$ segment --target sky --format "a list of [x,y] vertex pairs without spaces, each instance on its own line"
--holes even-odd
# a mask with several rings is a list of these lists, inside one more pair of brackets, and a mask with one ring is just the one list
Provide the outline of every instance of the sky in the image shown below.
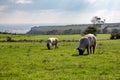
[[120,8],[119,3],[120,5],[120,0],[0,0],[0,24],[86,24],[91,23],[91,19],[95,16],[97,16],[101,18],[106,20],[106,23],[115,23],[120,22]]

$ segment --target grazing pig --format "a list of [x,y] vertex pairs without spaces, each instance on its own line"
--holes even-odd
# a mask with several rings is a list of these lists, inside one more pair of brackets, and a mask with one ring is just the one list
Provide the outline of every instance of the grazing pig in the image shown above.
[[55,48],[59,48],[58,47],[57,43],[58,45],[58,39],[56,38],[50,38],[46,41],[46,45],[48,49],[51,49],[51,46],[55,46]]
[[[92,34],[88,34],[84,36],[80,39],[80,41],[79,45],[77,49],[79,51],[79,55],[83,55],[83,54],[86,48],[87,50],[88,55],[89,53],[94,53],[96,45],[96,37]],[[94,52],[92,52],[92,51],[93,51]]]

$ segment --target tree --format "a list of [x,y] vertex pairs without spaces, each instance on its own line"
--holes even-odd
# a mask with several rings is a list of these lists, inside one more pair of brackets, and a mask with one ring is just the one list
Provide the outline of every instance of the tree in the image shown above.
[[97,31],[98,31],[97,28],[98,27],[93,26],[89,26],[88,29],[87,27],[83,33],[84,34],[89,34],[90,33],[96,35]]
[[104,24],[106,20],[105,19],[101,20],[101,18],[97,16],[94,16],[91,20],[91,21],[93,24],[93,26],[100,27],[101,29],[100,28],[101,32],[102,33],[104,32],[102,31],[104,26],[103,24]]
[[94,16],[91,20],[91,23],[92,21],[93,25],[98,24],[99,24],[99,23],[101,19],[102,18],[100,18],[96,16]]
[[97,16],[94,16],[91,20],[91,21],[93,24],[93,26],[97,26],[97,24],[104,24],[105,20],[106,19],[102,20],[101,19],[101,18]]

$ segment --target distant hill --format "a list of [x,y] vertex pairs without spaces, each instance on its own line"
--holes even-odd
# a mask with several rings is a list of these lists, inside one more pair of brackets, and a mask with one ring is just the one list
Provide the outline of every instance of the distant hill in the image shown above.
[[[30,31],[27,32],[27,34],[79,34],[83,32],[88,26],[92,26],[92,24],[73,24],[71,25],[65,25],[51,26],[36,26],[32,27]],[[114,29],[115,28],[116,29],[117,27],[117,30],[120,30],[120,23],[107,23],[103,25],[102,25],[102,30],[109,28]],[[101,28],[101,27],[100,27],[98,26],[99,31]]]

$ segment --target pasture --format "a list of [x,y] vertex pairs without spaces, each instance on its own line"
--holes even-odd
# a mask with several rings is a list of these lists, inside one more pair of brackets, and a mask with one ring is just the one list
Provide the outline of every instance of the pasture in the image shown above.
[[[76,52],[76,47],[78,46],[78,42],[61,42],[58,44],[60,48],[56,49],[53,46],[51,50],[47,50],[45,41],[41,43],[37,42],[0,42],[0,80],[120,80],[120,40],[109,40],[110,34],[98,34],[97,37],[97,47],[95,53],[96,54],[85,55],[81,56],[77,56],[78,52],[77,50]],[[41,39],[45,40],[49,37],[55,36],[61,40],[65,39],[66,40],[77,40],[82,36],[80,35],[39,35],[35,36],[27,35],[6,35],[0,34],[0,40],[5,40],[7,36],[11,36],[12,39],[17,40],[23,39],[32,40],[37,40]],[[87,53],[86,51],[85,54]]]

